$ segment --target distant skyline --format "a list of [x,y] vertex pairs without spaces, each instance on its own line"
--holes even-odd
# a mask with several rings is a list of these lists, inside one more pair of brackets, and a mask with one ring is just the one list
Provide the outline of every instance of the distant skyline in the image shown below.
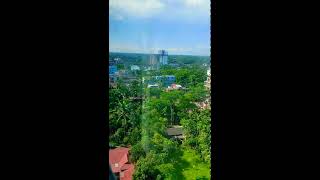
[[109,5],[109,51],[114,52],[143,53],[157,53],[158,50],[162,49],[167,50],[169,54],[184,55],[197,55],[210,56],[210,0],[110,0]]

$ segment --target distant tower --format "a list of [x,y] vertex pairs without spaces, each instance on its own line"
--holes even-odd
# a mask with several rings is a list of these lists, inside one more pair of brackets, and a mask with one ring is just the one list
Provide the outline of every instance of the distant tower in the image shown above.
[[149,61],[149,65],[150,65],[152,70],[158,69],[158,63],[155,55],[153,54],[151,54],[150,57]]
[[159,62],[161,65],[165,65],[168,64],[168,52],[164,50],[160,50],[159,53]]

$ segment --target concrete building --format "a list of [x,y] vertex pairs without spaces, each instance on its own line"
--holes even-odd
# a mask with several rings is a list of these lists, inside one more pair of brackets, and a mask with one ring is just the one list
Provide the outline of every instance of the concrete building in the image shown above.
[[131,71],[141,70],[140,69],[140,67],[136,65],[132,65],[131,67]]
[[168,52],[164,50],[160,50],[158,53],[159,57],[159,61],[160,65],[167,65],[168,63]]
[[149,65],[150,69],[148,70],[158,70],[160,66],[158,61],[156,55],[152,54],[149,56]]

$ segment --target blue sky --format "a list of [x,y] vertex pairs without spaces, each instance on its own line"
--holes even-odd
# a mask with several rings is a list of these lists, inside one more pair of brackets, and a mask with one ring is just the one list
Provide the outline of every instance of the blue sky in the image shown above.
[[109,50],[113,52],[127,52],[150,53],[155,53],[161,49],[165,49],[171,54],[209,55],[210,55],[210,0],[109,0]]

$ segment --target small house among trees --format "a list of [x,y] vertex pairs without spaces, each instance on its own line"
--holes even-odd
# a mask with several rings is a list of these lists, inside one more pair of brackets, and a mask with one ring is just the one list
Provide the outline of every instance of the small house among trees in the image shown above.
[[168,136],[169,136],[174,139],[184,140],[185,138],[184,134],[183,133],[183,127],[181,126],[173,126],[169,128],[168,127],[166,131]]
[[132,180],[132,176],[134,171],[134,165],[129,162],[129,148],[119,147],[117,147],[117,148],[109,150],[109,162],[111,166],[112,171],[116,176],[118,179],[123,180]]

